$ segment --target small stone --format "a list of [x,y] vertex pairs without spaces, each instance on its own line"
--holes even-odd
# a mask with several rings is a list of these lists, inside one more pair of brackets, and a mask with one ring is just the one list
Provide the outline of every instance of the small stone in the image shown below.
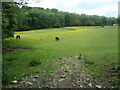
[[36,75],[35,78],[38,78],[40,76]]
[[84,85],[80,85],[81,89],[83,86]]
[[91,83],[87,84],[91,87],[92,87],[92,84]]
[[88,81],[89,79],[90,78],[85,79]]
[[65,78],[65,75],[61,75],[61,78]]
[[65,66],[67,67],[68,70],[69,68],[69,66]]
[[58,84],[53,84],[55,86]]
[[15,84],[19,81],[15,80],[11,82],[13,83],[11,84]]
[[49,88],[54,88],[52,86]]
[[62,81],[66,79],[64,79],[59,79],[59,81]]
[[35,80],[37,79],[33,79],[33,82],[37,81]]
[[78,56],[75,56],[74,59],[78,59]]
[[41,88],[41,86],[38,86],[38,88]]
[[64,64],[64,61],[61,62]]
[[72,84],[72,86],[77,86],[74,84]]
[[100,85],[96,85],[97,88],[101,88],[101,86]]
[[29,85],[33,85],[33,83],[29,82],[26,83]]
[[21,79],[24,80],[24,78]]
[[82,80],[78,80],[79,83],[83,81]]
[[65,69],[63,67],[60,69]]

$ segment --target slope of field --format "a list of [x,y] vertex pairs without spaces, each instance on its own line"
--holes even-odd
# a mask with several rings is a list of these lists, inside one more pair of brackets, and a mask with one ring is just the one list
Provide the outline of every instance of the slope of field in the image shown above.
[[[85,55],[87,60],[84,66],[88,68],[88,72],[97,77],[99,77],[99,75],[103,74],[106,68],[108,68],[104,66],[106,66],[114,63],[116,67],[118,53],[118,31],[117,27],[107,27],[107,26],[103,28],[98,26],[95,27],[91,26],[90,27],[86,26],[84,27],[71,27],[55,28],[36,30],[28,31],[16,32],[15,35],[21,35],[21,39],[7,39],[3,40],[3,47],[6,51],[3,55],[3,65],[5,73],[4,82],[4,84],[10,83],[11,81],[15,79],[19,80],[23,77],[32,73],[35,73],[39,71],[48,70],[52,69],[53,70],[61,67],[59,64],[54,62],[55,58],[61,57],[72,56],[81,55],[79,54]],[[56,41],[55,38],[57,36],[61,39],[58,41]],[[9,48],[7,47],[12,48],[10,51],[5,48]],[[47,63],[51,61],[53,62],[51,63]]]

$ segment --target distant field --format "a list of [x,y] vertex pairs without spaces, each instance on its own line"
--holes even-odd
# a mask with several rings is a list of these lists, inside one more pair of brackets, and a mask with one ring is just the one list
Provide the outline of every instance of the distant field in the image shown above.
[[[88,72],[89,72],[94,75],[98,76],[103,72],[100,70],[104,70],[103,66],[108,64],[117,63],[118,51],[118,28],[117,26],[107,27],[107,26],[103,28],[100,26],[82,26],[80,27],[72,27],[54,28],[37,30],[25,31],[20,32],[16,32],[15,35],[21,35],[21,39],[17,40],[18,39],[7,39],[3,40],[3,48],[5,48],[8,46],[28,48],[31,48],[26,50],[22,49],[17,50],[13,52],[4,53],[3,56],[3,65],[5,68],[6,75],[7,80],[5,79],[8,83],[16,77],[19,80],[26,75],[29,75],[30,73],[37,72],[38,69],[43,70],[52,69],[59,68],[59,65],[55,64],[54,61],[52,67],[49,67],[49,60],[55,61],[55,57],[56,58],[60,57],[73,56],[81,54],[86,56],[88,62],[92,62],[95,64],[93,65],[86,64],[85,66],[88,67]],[[29,67],[29,63],[32,61],[37,61],[42,63],[38,65],[37,65],[33,67]],[[60,37],[60,41],[56,41],[55,38],[56,36]]]

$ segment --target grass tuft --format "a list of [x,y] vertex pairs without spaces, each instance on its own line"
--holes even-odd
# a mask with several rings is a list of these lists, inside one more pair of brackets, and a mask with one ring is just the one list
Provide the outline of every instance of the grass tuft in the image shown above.
[[41,64],[41,61],[34,61],[34,60],[30,62],[29,65],[30,66],[36,66]]

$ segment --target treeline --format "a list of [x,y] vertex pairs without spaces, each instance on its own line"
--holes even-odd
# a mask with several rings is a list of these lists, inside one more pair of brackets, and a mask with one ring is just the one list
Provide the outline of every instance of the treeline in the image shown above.
[[[67,26],[104,26],[108,25],[110,26],[114,24],[117,24],[117,19],[114,17],[109,17],[109,18],[104,16],[92,15],[81,14],[81,15],[75,13],[71,13],[67,12],[59,11],[56,9],[47,9],[35,7],[32,7],[24,6],[21,8],[17,7],[20,5],[16,3],[3,3],[3,15],[2,13],[3,21],[3,32],[5,32],[3,36],[6,37],[12,35],[12,31],[17,30],[15,31],[22,30],[40,29],[43,28],[57,28]],[[11,33],[8,32],[10,31]],[[6,33],[7,32],[9,33]]]
[[55,28],[67,26],[95,26],[110,25],[110,26],[117,23],[116,20],[116,18],[112,17],[108,18],[103,16],[91,15],[81,14],[81,15],[74,13],[65,12],[59,11],[56,9],[47,9],[41,8],[29,7],[25,6],[21,8],[19,12],[20,13],[17,19],[18,23],[17,30],[27,30],[32,29],[49,28]]

